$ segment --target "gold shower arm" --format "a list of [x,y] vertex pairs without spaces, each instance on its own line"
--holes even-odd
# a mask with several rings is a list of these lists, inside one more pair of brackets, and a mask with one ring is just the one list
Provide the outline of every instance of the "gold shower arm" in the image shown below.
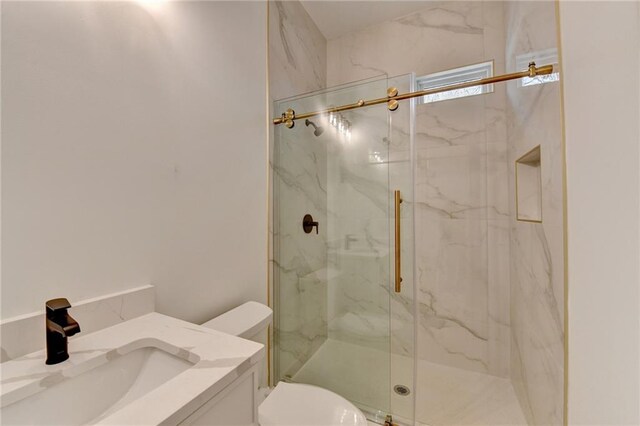
[[431,89],[401,94],[394,88],[389,88],[387,92],[387,97],[370,100],[358,100],[357,102],[336,107],[327,108],[322,110],[296,115],[292,109],[289,109],[279,117],[273,119],[273,125],[284,124],[289,128],[293,127],[295,120],[304,119],[320,115],[339,112],[358,108],[387,103],[389,110],[393,111],[398,108],[399,101],[453,90],[502,82],[527,77],[531,78],[541,75],[547,75],[553,73],[553,65],[547,65],[536,68],[535,61],[529,64],[528,70],[519,72],[490,77],[483,79],[449,85]]

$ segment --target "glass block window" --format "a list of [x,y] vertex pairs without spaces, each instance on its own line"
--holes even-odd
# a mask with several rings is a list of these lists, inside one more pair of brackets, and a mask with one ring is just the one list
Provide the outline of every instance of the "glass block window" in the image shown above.
[[[558,55],[556,47],[545,50],[527,53],[516,56],[516,71],[522,71],[527,69],[530,62],[535,62],[537,66],[550,65],[554,65],[554,69],[558,63]],[[553,82],[559,80],[559,72],[554,72],[547,75],[542,75],[531,78],[527,77],[522,78],[519,85],[523,87]]]
[[[466,66],[423,76],[416,79],[417,85],[417,90],[427,90],[459,83],[467,82],[481,79],[493,76],[493,61]],[[453,90],[424,96],[418,99],[418,103],[428,103],[493,92],[493,85],[479,85],[466,88]]]

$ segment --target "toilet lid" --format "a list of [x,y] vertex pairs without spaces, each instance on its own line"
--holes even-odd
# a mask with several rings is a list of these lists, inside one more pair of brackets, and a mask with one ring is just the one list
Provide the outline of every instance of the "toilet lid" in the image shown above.
[[367,420],[360,410],[344,398],[332,392],[322,388],[309,385],[280,382],[259,407],[259,422],[261,426],[282,426],[286,425],[297,426],[331,426],[336,425],[367,426]]

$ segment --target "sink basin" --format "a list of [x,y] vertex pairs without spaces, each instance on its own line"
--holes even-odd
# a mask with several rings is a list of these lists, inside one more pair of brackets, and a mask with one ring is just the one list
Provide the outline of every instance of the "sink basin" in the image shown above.
[[74,377],[67,378],[28,397],[2,408],[2,424],[13,425],[31,424],[36,425],[78,425],[95,423],[143,396],[193,366],[193,363],[155,347],[143,347],[115,357],[108,357],[105,363]]
[[0,364],[0,417],[3,425],[63,425],[98,424],[103,426],[180,424],[243,374],[251,375],[256,365],[264,356],[264,347],[259,344],[154,312],[83,336],[74,337],[69,340],[69,359],[59,364],[46,365],[46,351],[41,350]]

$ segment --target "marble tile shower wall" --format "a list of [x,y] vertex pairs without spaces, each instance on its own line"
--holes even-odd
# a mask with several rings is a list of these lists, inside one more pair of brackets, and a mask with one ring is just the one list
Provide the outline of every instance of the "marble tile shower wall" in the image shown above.
[[[413,355],[413,289],[412,264],[407,261],[403,270],[404,288],[400,294],[391,291],[391,253],[393,222],[392,189],[401,189],[407,206],[412,200],[409,122],[411,109],[405,108],[394,115],[393,128],[389,129],[389,113],[385,105],[346,112],[342,114],[354,125],[351,141],[338,137],[331,138],[326,142],[329,149],[328,163],[329,267],[336,275],[329,282],[328,304],[329,337],[388,352],[390,336],[394,352],[409,356]],[[402,76],[389,81],[383,77],[331,92],[331,104],[351,103],[354,99],[369,99],[385,92],[389,84],[407,92],[410,88],[410,76]],[[413,235],[411,209],[403,208],[402,213],[406,216],[402,251],[412,253]]]
[[[328,162],[329,258],[329,266],[335,276],[329,283],[329,337],[385,351],[389,348],[389,279],[390,269],[389,234],[389,194],[388,185],[389,167],[387,163],[373,164],[370,160],[370,153],[375,152],[385,156],[388,149],[388,113],[384,107],[374,107],[363,110],[350,111],[342,115],[354,125],[353,139],[348,142],[339,137],[330,138]],[[333,96],[331,103],[339,104],[348,103],[355,99],[371,98],[387,89],[386,78]]]
[[[509,212],[507,193],[505,89],[497,86],[492,94],[417,106],[415,143],[417,159],[415,176],[417,280],[419,303],[418,357],[451,366],[503,376],[509,375]],[[496,73],[504,72],[504,42],[503,5],[499,2],[428,2],[424,10],[328,41],[327,80],[330,86],[384,74],[392,76],[415,72],[417,76],[493,59]]]
[[[270,140],[279,142],[270,144],[271,186],[274,200],[287,208],[281,209],[274,205],[270,222],[273,227],[271,240],[275,243],[270,252],[270,272],[278,284],[273,287],[278,289],[273,300],[279,311],[276,328],[279,348],[276,369],[281,376],[292,375],[308,360],[327,337],[326,302],[326,269],[327,257],[326,228],[326,185],[327,155],[326,146],[317,143],[303,123],[291,131],[286,130],[276,136],[273,132],[283,131],[271,126]],[[269,76],[271,116],[283,112],[273,110],[273,101],[325,88],[326,84],[326,40],[298,1],[270,1],[269,8]],[[319,236],[300,233],[302,216],[309,212],[321,223]],[[277,263],[273,258],[277,253]]]
[[[511,264],[511,378],[528,423],[532,425],[561,425],[563,421],[564,363],[564,303],[563,164],[560,86],[557,82],[525,87],[520,87],[515,81],[507,85],[509,192],[511,211],[510,230]],[[505,18],[507,38],[507,71],[516,70],[516,59],[518,55],[556,48],[556,11],[554,2],[510,2],[505,5]],[[541,149],[542,223],[528,223],[515,220],[515,160],[538,145]]]

